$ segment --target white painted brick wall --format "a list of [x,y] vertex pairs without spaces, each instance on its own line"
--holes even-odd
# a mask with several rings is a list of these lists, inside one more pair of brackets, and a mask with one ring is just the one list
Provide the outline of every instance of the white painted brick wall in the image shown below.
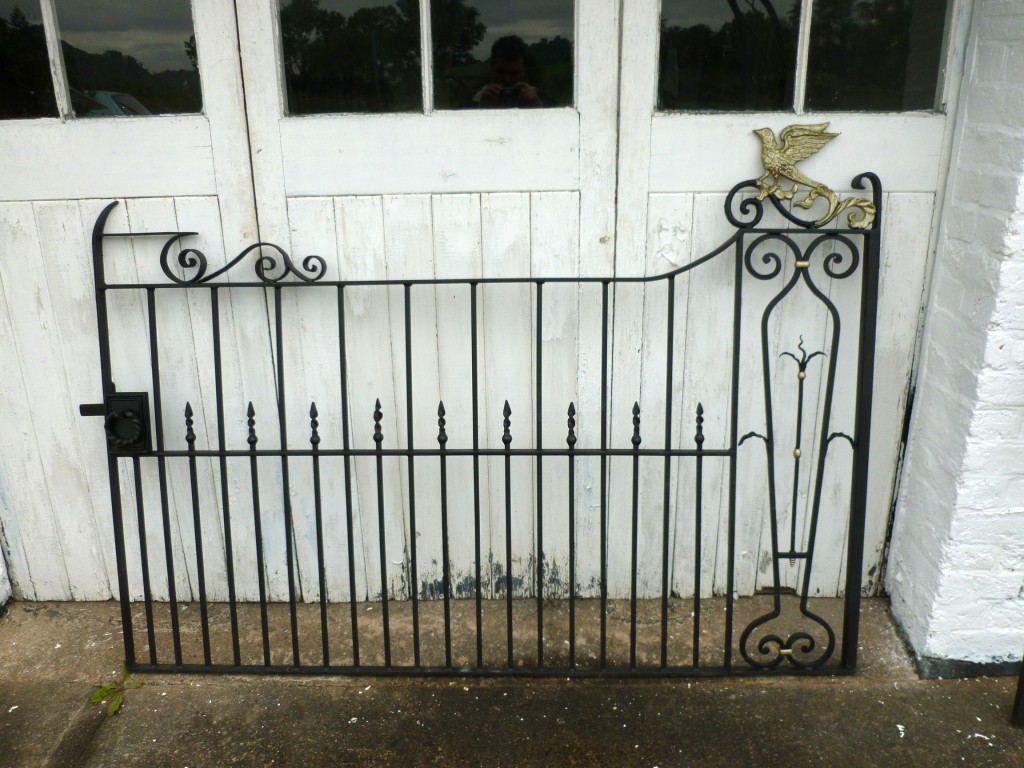
[[917,394],[893,534],[887,583],[894,613],[920,657],[985,663],[1019,659],[1024,651],[1024,3],[1019,0],[977,0],[925,331]]

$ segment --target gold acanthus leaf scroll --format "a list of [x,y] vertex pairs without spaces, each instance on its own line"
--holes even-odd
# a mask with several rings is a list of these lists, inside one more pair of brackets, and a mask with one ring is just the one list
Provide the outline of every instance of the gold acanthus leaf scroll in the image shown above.
[[[803,199],[794,201],[794,205],[806,209],[811,208],[819,197],[828,200],[828,211],[813,224],[817,227],[823,226],[851,207],[859,210],[848,213],[848,223],[851,228],[866,229],[872,225],[876,216],[876,208],[870,200],[859,198],[841,198],[827,186],[806,176],[796,167],[797,163],[813,155],[839,134],[827,132],[829,123],[811,125],[793,125],[783,128],[779,135],[781,145],[770,128],[761,128],[754,131],[762,143],[761,156],[765,173],[757,180],[758,193],[757,198],[762,201],[771,195],[783,201],[794,197],[801,185],[810,189]],[[780,183],[785,179],[793,183],[792,188],[784,189]]]

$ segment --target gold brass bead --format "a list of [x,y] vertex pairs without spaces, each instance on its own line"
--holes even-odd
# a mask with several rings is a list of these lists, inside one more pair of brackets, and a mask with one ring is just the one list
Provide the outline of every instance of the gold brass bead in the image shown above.
[[806,372],[801,370],[798,374],[798,379],[802,381],[806,379]]
[[801,450],[798,448],[793,450],[793,455],[796,459],[801,457]]

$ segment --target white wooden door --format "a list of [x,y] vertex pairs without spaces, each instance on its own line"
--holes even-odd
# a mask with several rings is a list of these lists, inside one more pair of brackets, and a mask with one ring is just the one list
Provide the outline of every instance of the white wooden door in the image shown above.
[[[903,112],[813,111],[807,106],[809,34],[813,34],[812,13],[836,4],[775,2],[779,17],[788,5],[798,26],[792,108],[771,112],[658,111],[659,32],[673,22],[662,17],[662,0],[631,0],[623,5],[616,266],[618,274],[657,274],[685,263],[720,243],[733,231],[721,212],[726,193],[738,182],[761,176],[760,143],[753,130],[767,126],[777,133],[786,125],[826,123],[841,136],[805,163],[807,174],[846,193],[854,176],[867,170],[879,174],[885,191],[883,238],[863,590],[872,595],[879,587],[920,315],[927,293],[933,225],[941,199],[970,2],[952,3],[945,14],[940,4],[928,11],[940,31],[945,17],[945,45],[936,110]],[[728,379],[715,374],[728,352],[729,319],[718,316],[715,310],[731,299],[730,265],[692,274],[683,302],[687,319],[683,356],[687,373],[680,412],[689,414],[703,396],[708,434],[725,432],[728,415],[707,413],[707,393],[728,388]],[[772,585],[770,543],[765,502],[766,474],[754,460],[748,474],[741,473],[738,495],[736,592],[743,595]],[[848,481],[832,476],[826,488],[812,586],[817,595],[842,595],[845,583],[844,558]],[[657,366],[657,356],[642,345],[617,344],[616,387],[658,399],[661,373],[649,378],[645,365]],[[793,311],[772,339],[798,355],[801,327],[815,331],[806,338],[808,353],[821,348],[824,317]],[[616,340],[660,333],[648,320],[651,297],[638,296],[616,316]],[[726,585],[724,527],[705,531],[704,551],[719,549],[704,565],[703,589],[721,594]],[[764,429],[763,405],[756,398],[742,408],[740,432]],[[832,428],[852,430],[852,396],[838,392]],[[731,7],[762,14],[771,3],[720,4],[718,10],[729,16]],[[743,375],[759,381],[760,357],[744,353]],[[783,587],[799,586],[801,562],[782,574]],[[746,74],[753,80],[775,62],[762,59],[751,62]],[[805,510],[811,490],[806,476],[798,494],[799,510]],[[696,19],[715,3],[682,5]],[[684,594],[692,589],[692,579],[685,573],[673,583]],[[750,445],[740,449],[740,461],[750,462],[752,457]],[[783,493],[781,510],[791,503],[791,496]]]
[[[26,3],[28,31],[45,26],[57,117],[0,120],[0,333],[6,377],[0,408],[6,426],[0,439],[3,494],[0,509],[7,559],[17,598],[106,600],[118,593],[102,420],[78,416],[78,405],[102,400],[90,243],[94,220],[109,201],[118,200],[108,230],[177,230],[181,225],[204,233],[195,243],[216,264],[239,245],[256,239],[257,231],[233,6],[214,0],[195,0],[190,9],[203,103],[202,113],[114,117],[75,116],[76,100],[85,96],[69,85],[60,41],[74,28],[69,19],[83,9],[43,0],[40,21]],[[114,360],[113,379],[120,390],[150,390],[145,298],[140,293],[120,294],[110,307],[112,329],[129,353]],[[159,251],[110,241],[107,257],[108,274],[123,279],[153,274]],[[189,306],[160,306],[158,311],[176,318],[167,324],[161,347],[187,356],[203,345],[202,337],[191,338],[197,319]],[[251,320],[227,306],[223,322],[242,354],[268,355],[267,332],[249,338],[244,332]],[[191,526],[179,477],[172,481],[171,518],[174,536],[188,538]],[[158,492],[147,477],[152,552],[161,553]],[[194,565],[178,562],[179,596],[187,598],[194,580]],[[170,434],[182,415],[176,402],[163,413]],[[125,498],[134,498],[134,478],[125,470],[121,480]],[[131,44],[154,41],[129,28],[120,39]],[[137,554],[129,569],[135,595],[141,593]],[[214,549],[222,540],[222,532],[211,524],[209,533]],[[156,597],[166,599],[166,580],[153,584]],[[137,536],[137,527],[129,518],[127,536]],[[164,9],[151,5],[146,8],[159,19]],[[139,329],[132,338],[121,333],[128,326]],[[178,56],[185,39],[172,39]],[[188,2],[175,12],[189,17]]]
[[[280,20],[277,0],[260,0],[239,8],[239,26],[261,238],[282,244],[298,258],[312,252],[327,258],[329,279],[411,279],[453,277],[520,277],[611,273],[613,269],[618,79],[618,1],[578,2],[574,26],[575,82],[573,106],[527,110],[434,110],[429,3],[420,2],[423,111],[416,113],[287,115]],[[399,288],[346,289],[352,445],[372,448],[372,415],[377,397],[384,413],[385,447],[405,447],[408,434],[403,291]],[[461,342],[469,322],[469,293],[415,288],[412,293],[415,446],[436,448],[438,402],[447,404],[449,447],[470,447],[470,357]],[[500,448],[503,401],[510,400],[516,445],[533,444],[534,294],[527,286],[483,287],[480,297],[480,444]],[[551,288],[544,297],[546,422],[564,428],[567,405],[574,400],[593,442],[597,440],[597,390],[577,385],[586,373],[593,378],[600,353],[599,322],[582,302],[594,297],[575,288]],[[315,398],[325,439],[339,441],[340,409],[336,343],[321,337],[317,324],[338,325],[336,299],[324,295],[322,303],[286,301],[283,311],[286,367],[296,375],[288,391],[289,420],[300,423]],[[409,595],[407,568],[413,547],[408,523],[410,480],[405,462],[389,463],[385,486],[390,595]],[[417,511],[417,590],[426,596],[441,582],[437,469],[420,462],[414,476]],[[357,595],[373,597],[380,592],[375,479],[372,462],[355,462],[358,551]],[[472,488],[470,466],[456,461],[451,470],[452,563],[456,597],[473,594]],[[480,494],[491,517],[483,521],[483,557],[503,562],[503,491],[499,463],[484,462]],[[516,567],[529,582],[534,535],[531,509],[536,490],[529,468],[516,473]],[[314,540],[296,542],[304,595],[317,595]],[[329,568],[328,591],[344,599],[350,593],[344,567]],[[296,491],[297,529],[314,530],[301,516],[312,514],[306,491]],[[563,486],[551,472],[542,493],[565,502]],[[344,549],[343,510],[332,508],[328,514]],[[594,332],[577,334],[578,313],[589,315]],[[488,592],[501,566],[484,566]],[[341,487],[334,485],[324,498],[342,499]],[[562,561],[566,553],[552,551],[550,557]]]

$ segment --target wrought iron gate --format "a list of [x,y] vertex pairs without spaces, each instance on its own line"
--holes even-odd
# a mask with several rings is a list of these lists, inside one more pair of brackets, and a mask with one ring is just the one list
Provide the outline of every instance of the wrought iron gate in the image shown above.
[[[92,244],[104,403],[82,406],[82,415],[104,415],[126,659],[138,671],[598,676],[743,674],[755,671],[849,673],[856,665],[880,247],[880,217],[882,192],[878,177],[867,172],[852,181],[871,198],[841,226],[804,221],[756,180],[740,183],[728,194],[724,213],[736,232],[711,253],[657,277],[387,280],[327,280],[324,259],[311,255],[297,263],[279,246],[259,242],[217,269],[196,249],[183,247],[191,232],[107,232],[110,203],[95,222]],[[445,404],[436,409],[437,434],[425,446],[414,404],[415,293],[443,289],[470,302],[462,327],[470,366],[470,445],[450,448]],[[481,441],[481,409],[479,312],[482,292],[515,288],[533,304],[533,441],[521,446],[514,409],[505,400],[498,446]],[[588,294],[600,340],[599,424],[583,446],[574,402],[565,403],[565,430],[556,434],[543,417],[545,357],[543,306],[548,293],[566,284]],[[726,403],[701,402],[692,414],[677,417],[676,287],[692,270],[724,261],[733,280],[722,313],[733,318],[722,364],[730,382]],[[638,399],[630,414],[611,413],[610,342],[615,296],[631,287],[664,292],[665,406],[652,430]],[[341,431],[327,435],[314,402],[299,446],[288,414],[286,388],[296,375],[286,354],[286,304],[312,292],[328,292],[338,319],[319,330],[336,344]],[[395,387],[404,394],[404,429],[377,404],[372,413],[357,413],[350,399],[352,375],[346,301],[359,288],[381,289],[402,312]],[[277,409],[266,415],[226,390],[222,300],[244,294],[265,300]],[[811,578],[826,472],[836,461],[836,441],[848,443],[850,486],[843,607],[827,617],[812,609]],[[195,355],[212,364],[214,429],[207,437],[192,405],[202,393],[169,392],[167,370],[183,363],[161,347],[169,310],[160,304],[176,293],[209,307],[209,346]],[[755,462],[767,468],[762,509],[771,538],[770,586],[761,596],[738,597],[735,588],[737,483]],[[147,391],[125,392],[115,389],[110,314],[120,295],[136,297],[136,356],[146,362]],[[718,523],[707,518],[708,463],[720,461],[727,575],[725,594],[710,597],[702,580],[701,527]],[[689,488],[693,580],[685,595],[672,588],[669,531],[683,513],[669,493],[673,481]],[[805,348],[806,328],[786,329],[787,348],[770,349],[781,302],[800,293],[824,314],[823,349]],[[297,585],[297,498],[311,505],[316,545],[316,587],[303,597]],[[136,257],[159,263],[161,279],[108,279],[103,247],[114,240],[134,243]],[[644,527],[660,539],[659,594],[638,588],[639,538]],[[597,465],[596,531],[578,528],[579,469],[585,461]],[[359,497],[377,513],[361,551],[353,511],[353,478],[357,461],[376,482]],[[513,564],[513,521],[520,514],[532,514],[536,527],[525,585]],[[431,592],[420,587],[417,539],[428,533],[441,541],[440,578]],[[386,554],[387,527],[399,507],[410,546],[398,569],[407,588],[394,595],[395,564]],[[830,427],[838,378],[852,378],[856,399],[851,435]],[[457,591],[449,547],[453,536],[472,537],[472,568]],[[626,525],[615,529],[609,502],[612,465],[625,470]],[[455,475],[471,492],[473,513],[453,531],[448,509]],[[556,574],[549,556],[554,519],[567,534],[568,574]],[[744,387],[739,373],[745,341],[760,352],[761,385]],[[659,466],[664,487],[655,504],[638,492],[641,467]],[[629,590],[609,588],[608,561],[629,552]],[[504,508],[491,511],[480,490],[484,464],[503,490]],[[504,522],[504,553],[484,551],[482,519]],[[560,506],[544,505],[544,474],[557,472],[566,492]],[[211,556],[223,564],[226,592],[212,597],[207,568]],[[704,432],[705,415],[724,412],[727,427],[717,445]],[[436,474],[437,499],[426,502],[414,487],[427,467]],[[597,551],[595,572],[585,585],[577,555],[585,545]],[[535,492],[526,505],[513,495],[515,474],[532,476]],[[254,546],[255,566],[242,575],[235,550],[244,538]],[[629,444],[611,444],[612,420],[632,419]],[[796,509],[802,469],[813,478],[803,516]],[[174,530],[174,503],[190,508],[192,530]],[[753,428],[742,423],[741,403],[755,403],[764,416]],[[400,469],[402,498],[386,498],[384,477]],[[330,573],[337,567],[347,579],[347,594],[330,594]],[[183,567],[194,579],[195,600],[177,595]],[[356,563],[360,560],[379,588],[357,589]],[[785,589],[780,571],[787,564],[803,574],[795,588]],[[284,585],[275,595],[268,561],[284,564]],[[792,510],[783,508],[779,476],[792,477]],[[215,527],[223,538],[223,551],[211,552],[206,534]],[[204,483],[217,489],[215,508],[203,505]],[[424,531],[427,503],[441,529]],[[322,489],[329,479],[344,492],[335,500]],[[261,444],[268,425],[277,435],[276,448]],[[245,434],[230,434],[245,408]],[[338,505],[338,520],[327,520],[326,502]],[[817,409],[812,440],[806,434],[811,408]],[[358,447],[357,434],[372,435],[373,446]],[[796,444],[780,444],[784,423]],[[777,405],[785,380],[789,407]],[[673,427],[693,436],[674,441]],[[661,448],[644,444],[664,433]],[[819,370],[815,403],[809,387]],[[857,315],[841,320],[840,304]],[[172,500],[174,481],[185,491]],[[250,490],[238,493],[243,473]]]

